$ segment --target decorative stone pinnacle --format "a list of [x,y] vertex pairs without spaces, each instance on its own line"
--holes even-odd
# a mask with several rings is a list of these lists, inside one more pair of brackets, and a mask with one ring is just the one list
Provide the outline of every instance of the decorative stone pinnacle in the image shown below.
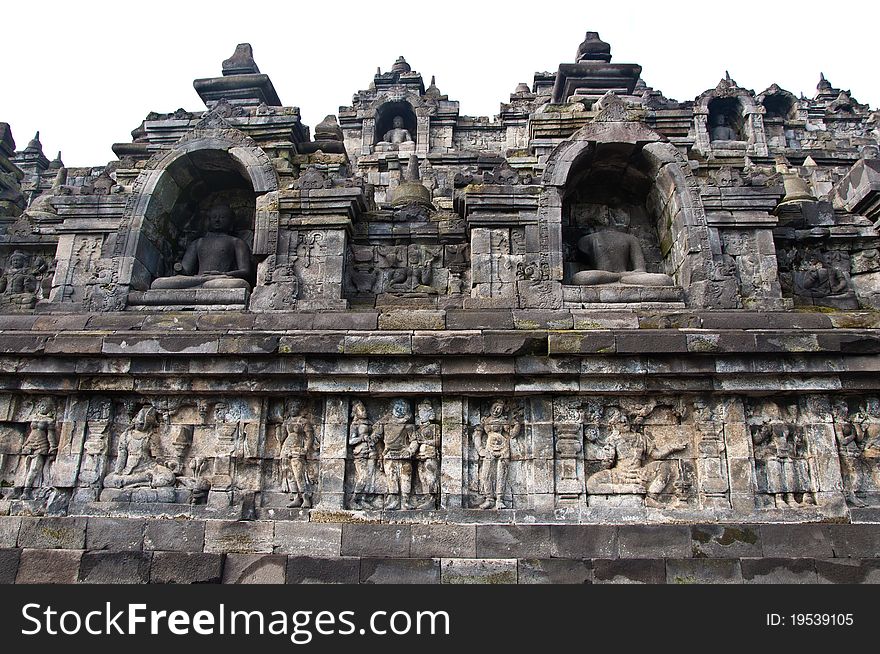
[[610,45],[602,40],[599,36],[598,32],[588,31],[585,36],[585,39],[578,48],[575,62],[595,61],[599,61],[607,63],[611,61],[611,52]]
[[235,51],[231,57],[223,61],[222,66],[222,72],[223,76],[246,74],[256,74],[260,72],[254,60],[252,46],[248,43],[242,43],[237,45]]
[[410,65],[408,64],[403,56],[399,56],[393,65],[391,71],[393,73],[408,73],[412,70]]

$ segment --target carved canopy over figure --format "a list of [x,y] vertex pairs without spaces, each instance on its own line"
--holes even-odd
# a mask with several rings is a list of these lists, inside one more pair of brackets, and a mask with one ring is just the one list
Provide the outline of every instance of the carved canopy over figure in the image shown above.
[[395,115],[392,121],[392,129],[391,129],[385,133],[382,140],[392,144],[399,144],[414,141],[410,133],[404,126],[404,118],[400,115]]
[[217,205],[207,210],[205,218],[206,233],[189,245],[180,263],[175,265],[175,271],[179,274],[169,277],[160,277],[153,282],[151,289],[226,288],[250,288],[250,279],[253,274],[253,265],[250,248],[243,240],[231,234],[234,220],[234,213],[228,205]]
[[589,269],[573,274],[572,283],[578,285],[596,285],[617,283],[621,284],[651,286],[667,286],[675,284],[672,278],[664,274],[646,272],[645,258],[638,238],[633,235],[613,230],[601,230],[581,237],[577,244],[579,252],[585,257]]

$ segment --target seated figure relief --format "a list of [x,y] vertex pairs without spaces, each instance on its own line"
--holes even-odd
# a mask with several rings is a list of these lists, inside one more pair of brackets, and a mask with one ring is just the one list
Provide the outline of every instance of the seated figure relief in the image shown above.
[[151,289],[191,289],[195,288],[216,289],[252,288],[249,280],[253,274],[253,265],[250,248],[245,241],[231,234],[235,216],[232,209],[227,205],[217,205],[207,210],[205,217],[205,234],[191,243],[187,249],[180,263],[175,264],[174,268],[177,275],[157,278],[151,285]]
[[713,126],[710,133],[711,141],[734,141],[739,140],[739,136],[733,128],[728,123],[727,117],[723,114],[719,114],[715,119]]
[[670,286],[675,284],[672,278],[664,273],[647,273],[645,259],[639,239],[631,234],[609,229],[605,229],[582,236],[576,246],[585,259],[588,269],[576,273],[571,277],[574,285],[589,286],[607,284],[619,284],[649,286]]
[[404,126],[404,118],[397,114],[392,120],[392,129],[388,130],[383,136],[382,141],[395,145],[408,142],[413,142],[413,139],[410,133]]

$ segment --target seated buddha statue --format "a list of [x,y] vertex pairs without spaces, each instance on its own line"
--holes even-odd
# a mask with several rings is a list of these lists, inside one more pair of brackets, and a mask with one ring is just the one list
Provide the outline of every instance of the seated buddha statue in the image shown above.
[[639,241],[634,235],[614,230],[606,229],[585,235],[578,240],[577,246],[580,253],[585,257],[588,268],[574,274],[572,278],[572,284],[586,286],[609,284],[619,284],[649,286],[667,286],[674,285],[672,278],[664,274],[646,272],[646,261]]
[[392,144],[399,144],[414,141],[410,133],[404,126],[404,118],[397,114],[392,121],[392,129],[391,129],[385,133],[382,140]]
[[726,116],[723,114],[719,114],[714,121],[715,123],[711,130],[711,141],[734,141],[739,140],[739,136],[736,132],[728,123]]
[[191,289],[195,288],[216,289],[251,288],[249,280],[253,274],[253,264],[250,249],[246,242],[230,233],[234,222],[234,213],[228,205],[217,205],[207,210],[205,217],[205,234],[191,243],[188,247],[180,263],[174,265],[176,276],[160,277],[153,281],[150,289]]

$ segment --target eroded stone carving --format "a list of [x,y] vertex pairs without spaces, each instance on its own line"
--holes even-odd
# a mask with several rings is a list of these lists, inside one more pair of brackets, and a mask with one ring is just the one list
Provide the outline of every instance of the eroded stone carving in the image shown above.
[[523,428],[522,416],[519,410],[512,409],[505,400],[499,399],[492,402],[487,416],[483,417],[473,430],[472,435],[479,458],[479,484],[478,489],[480,502],[476,505],[482,509],[501,508],[509,508],[509,496],[508,479],[511,456],[511,443],[521,435]]
[[630,234],[613,230],[601,230],[581,237],[577,244],[578,249],[587,260],[588,269],[575,273],[572,278],[572,284],[588,286],[617,283],[621,284],[651,286],[669,286],[674,284],[673,280],[667,275],[660,273],[648,273],[644,256],[638,238]]
[[0,309],[10,313],[29,312],[34,308],[38,300],[43,298],[42,285],[43,279],[48,269],[48,265],[42,257],[31,255],[17,249],[8,256],[5,267],[0,275]]

